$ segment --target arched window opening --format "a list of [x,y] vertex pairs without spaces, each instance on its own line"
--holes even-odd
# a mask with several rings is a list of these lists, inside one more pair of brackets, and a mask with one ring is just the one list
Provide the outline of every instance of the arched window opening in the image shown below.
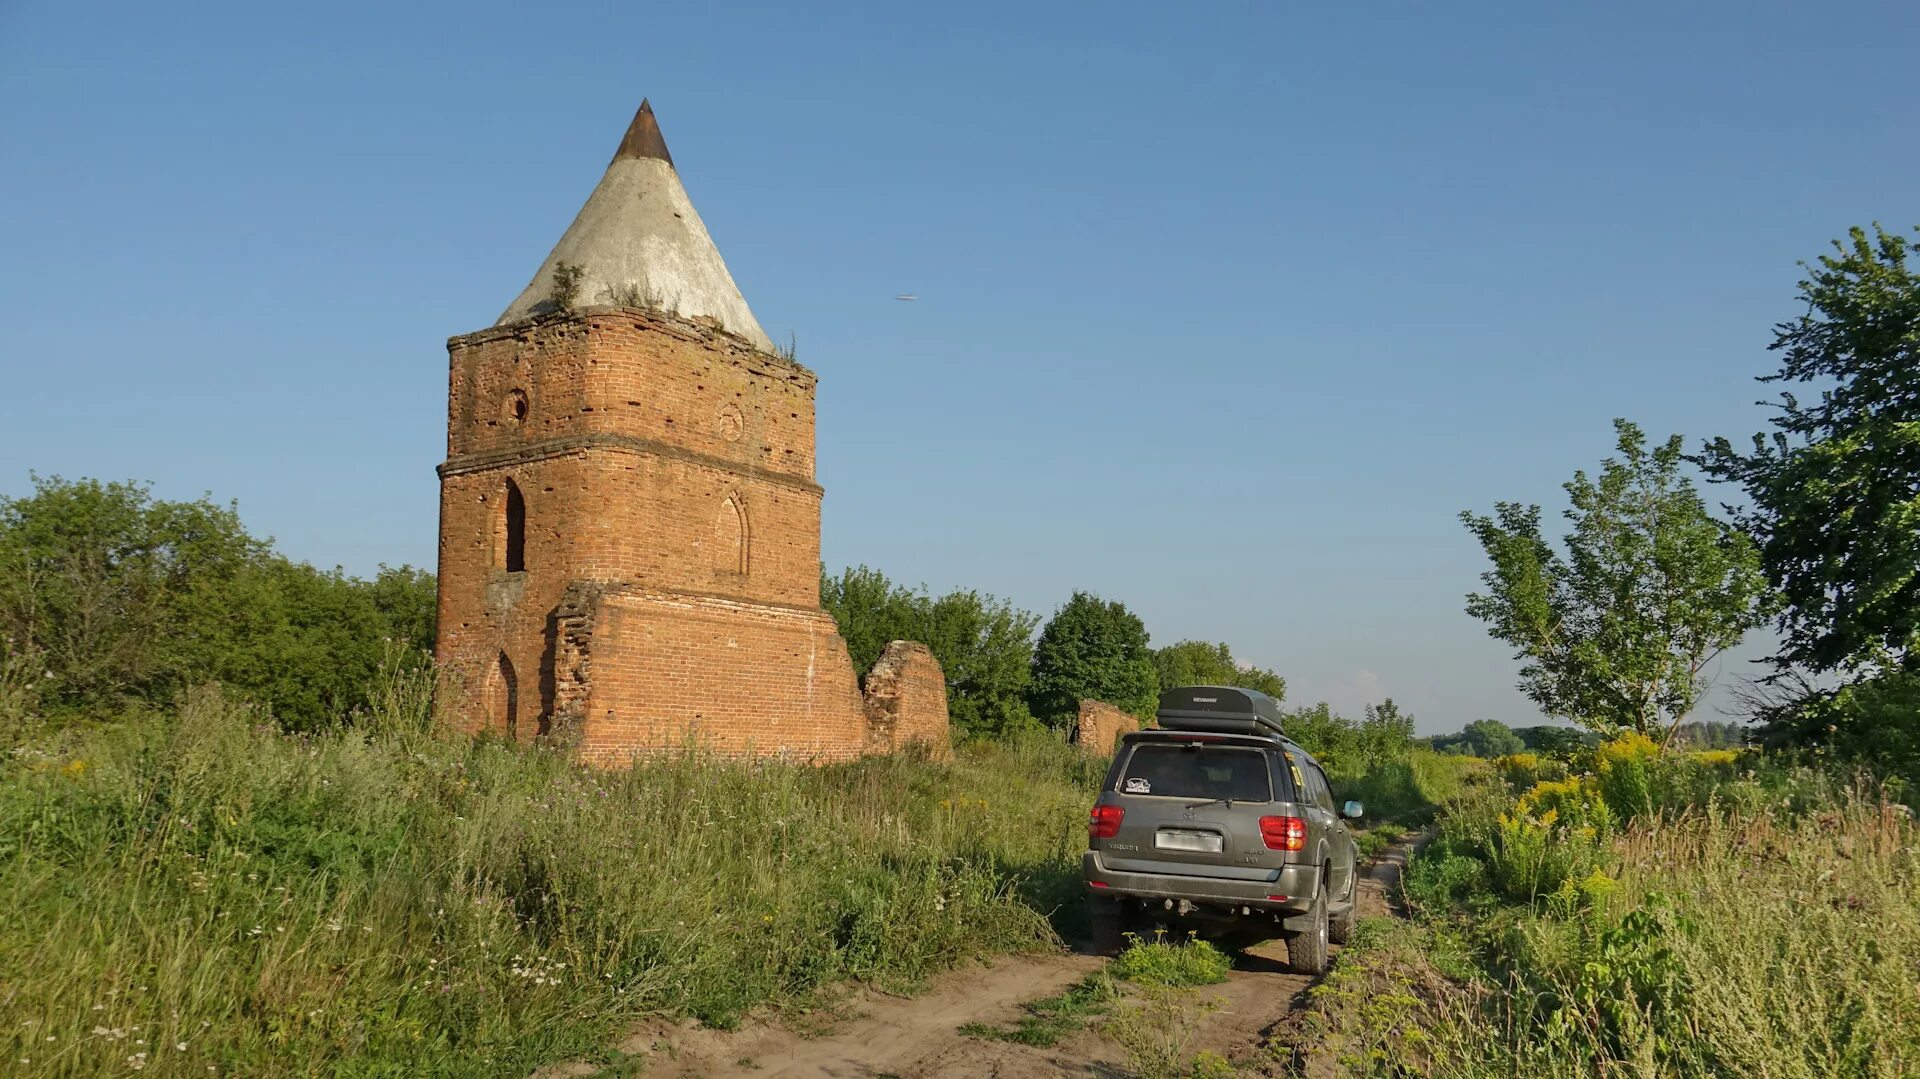
[[744,575],[748,572],[748,523],[744,509],[737,495],[729,495],[723,501],[715,518],[712,553],[712,567],[720,572]]
[[507,479],[503,512],[503,536],[502,543],[503,565],[507,572],[520,572],[525,570],[524,548],[526,509],[524,499],[518,485],[511,479]]
[[487,718],[490,730],[504,733],[511,738],[517,735],[517,678],[511,661],[503,650],[498,656],[488,680],[487,707]]

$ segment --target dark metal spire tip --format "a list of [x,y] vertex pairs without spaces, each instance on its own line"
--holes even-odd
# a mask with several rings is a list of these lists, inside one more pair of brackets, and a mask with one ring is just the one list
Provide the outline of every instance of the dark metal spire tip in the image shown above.
[[644,98],[615,154],[614,161],[626,158],[654,158],[672,165],[672,160],[649,102]]

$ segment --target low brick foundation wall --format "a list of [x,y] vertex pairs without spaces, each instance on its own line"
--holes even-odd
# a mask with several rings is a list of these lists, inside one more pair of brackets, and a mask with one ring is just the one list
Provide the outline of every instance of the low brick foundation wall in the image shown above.
[[868,724],[867,751],[886,754],[916,743],[924,745],[935,759],[948,759],[952,756],[947,697],[942,667],[927,646],[918,642],[890,641],[866,677],[864,695]]
[[1080,702],[1074,742],[1083,752],[1103,756],[1111,755],[1122,735],[1141,728],[1141,721],[1129,713],[1103,702],[1087,699]]
[[868,726],[846,649],[831,618],[820,612],[628,588],[603,594],[592,617],[587,686],[555,695],[581,697],[578,755],[583,762],[604,766],[624,766],[635,752],[656,752],[693,742],[724,756],[783,755],[813,760],[850,757],[860,753]]

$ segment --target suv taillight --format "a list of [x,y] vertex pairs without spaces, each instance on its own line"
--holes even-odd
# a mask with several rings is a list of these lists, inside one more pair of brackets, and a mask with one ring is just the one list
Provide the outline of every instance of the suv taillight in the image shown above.
[[1096,805],[1091,810],[1088,830],[1091,838],[1105,839],[1114,837],[1119,830],[1125,811],[1123,807],[1112,805]]
[[1285,816],[1262,816],[1258,822],[1263,840],[1269,849],[1285,851],[1303,851],[1306,844],[1307,827],[1304,818]]

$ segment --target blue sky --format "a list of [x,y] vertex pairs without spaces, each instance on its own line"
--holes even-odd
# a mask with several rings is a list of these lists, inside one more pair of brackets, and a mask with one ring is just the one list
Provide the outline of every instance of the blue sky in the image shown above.
[[1434,732],[1483,716],[1534,723],[1507,652],[1461,612],[1482,558],[1455,515],[1505,498],[1559,505],[1559,484],[1610,449],[1612,416],[1692,437],[1757,430],[1771,324],[1792,315],[1797,266],[1854,223],[1920,223],[1912,67],[1920,10],[1909,4],[842,4],[61,4],[0,1],[0,357],[9,405],[0,434],[0,491],[24,491],[28,472],[147,480],[166,498],[213,492],[295,557],[366,573],[382,562],[432,565],[445,411],[445,337],[488,325],[523,286],[595,182],[641,96],[650,96],[688,188],[762,324],[820,374],[819,445],[827,564],[869,563],[906,582],[977,587],[1047,613],[1077,587],[1129,602],[1159,642],[1208,637],[1346,710],[1390,694]]

